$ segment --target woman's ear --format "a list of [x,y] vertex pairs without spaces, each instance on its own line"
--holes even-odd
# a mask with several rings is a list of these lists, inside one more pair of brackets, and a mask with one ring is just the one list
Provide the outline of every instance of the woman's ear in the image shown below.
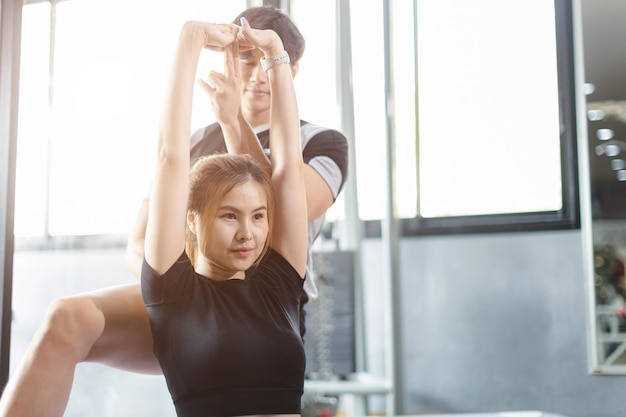
[[195,235],[196,233],[196,212],[191,210],[188,210],[187,215],[187,224],[189,229],[191,233]]

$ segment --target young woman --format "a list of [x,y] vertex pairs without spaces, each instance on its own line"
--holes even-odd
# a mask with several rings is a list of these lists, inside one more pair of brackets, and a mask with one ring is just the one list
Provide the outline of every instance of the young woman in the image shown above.
[[[141,282],[143,298],[149,314],[155,353],[163,370],[178,416],[299,415],[305,368],[305,356],[299,329],[299,305],[307,259],[307,216],[299,119],[289,60],[278,35],[270,30],[253,30],[244,20],[241,25],[188,22],[182,28],[174,59],[159,138],[156,171],[150,202]],[[225,51],[225,74],[212,73],[204,87],[212,96],[217,119],[241,120],[224,134],[230,149],[247,150],[245,155],[215,155],[201,158],[189,172],[189,146],[192,95],[199,54],[204,47]],[[271,165],[249,131],[250,127],[240,115],[241,91],[238,54],[240,46],[258,49],[264,53],[263,64],[269,78],[271,93]]]

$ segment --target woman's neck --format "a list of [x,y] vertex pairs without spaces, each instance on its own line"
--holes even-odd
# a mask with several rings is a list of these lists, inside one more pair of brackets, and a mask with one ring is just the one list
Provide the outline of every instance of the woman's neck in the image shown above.
[[216,281],[224,281],[232,279],[245,279],[245,271],[238,271],[226,270],[217,265],[210,262],[203,256],[199,256],[194,267],[195,272],[209,279]]

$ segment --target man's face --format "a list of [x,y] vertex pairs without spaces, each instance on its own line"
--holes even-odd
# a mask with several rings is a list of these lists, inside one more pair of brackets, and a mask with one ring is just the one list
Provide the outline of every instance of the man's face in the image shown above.
[[[243,90],[242,95],[242,107],[244,114],[248,121],[253,123],[253,127],[263,124],[269,123],[270,105],[270,88],[267,74],[261,67],[260,60],[264,55],[259,49],[244,52],[239,54],[240,64],[240,70]],[[290,64],[292,75],[295,78],[298,66]]]
[[267,124],[269,121],[270,97],[270,89],[267,75],[260,65],[260,60],[264,55],[259,49],[240,53],[240,67],[243,90],[242,99],[242,107],[245,113],[252,114],[257,116],[261,113],[267,113]]

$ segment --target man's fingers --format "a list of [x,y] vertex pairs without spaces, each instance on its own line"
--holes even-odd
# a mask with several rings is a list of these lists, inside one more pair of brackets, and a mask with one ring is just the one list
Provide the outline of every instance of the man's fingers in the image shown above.
[[238,78],[240,77],[240,71],[239,50],[239,44],[237,40],[234,41],[232,45],[233,47],[231,52],[230,50],[230,53],[232,61],[233,75]]
[[238,77],[240,76],[239,63],[239,49],[238,42],[236,41],[224,48],[224,76],[227,77],[233,76]]
[[216,88],[222,83],[224,78],[224,74],[219,73],[215,71],[211,70],[208,75],[208,80],[210,84],[210,85]]
[[213,96],[215,89],[209,84],[203,80],[201,79],[198,80],[198,85],[211,97]]
[[223,81],[224,75],[215,71],[210,71],[207,78],[208,82],[201,79],[198,80],[198,83],[202,89],[206,92],[212,97],[220,86],[223,85]]

